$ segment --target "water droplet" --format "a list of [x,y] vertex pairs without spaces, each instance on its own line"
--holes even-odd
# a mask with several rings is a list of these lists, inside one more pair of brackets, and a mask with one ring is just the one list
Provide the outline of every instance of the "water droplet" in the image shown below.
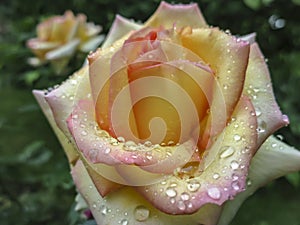
[[111,151],[111,149],[110,148],[106,148],[104,152],[105,154],[109,154]]
[[234,160],[230,163],[230,167],[234,170],[238,169],[239,165],[240,164],[236,161]]
[[151,147],[152,145],[151,141],[146,141],[144,144],[145,147]]
[[262,113],[260,108],[258,107],[256,107],[255,113],[256,111],[256,116],[259,117]]
[[117,140],[122,143],[126,142],[125,141],[125,138],[123,137],[117,137]]
[[97,208],[97,204],[94,202],[92,205],[92,206],[95,210]]
[[282,115],[282,119],[285,124],[288,125],[289,123],[289,119],[287,115]]
[[197,182],[192,182],[188,183],[187,187],[189,191],[194,192],[196,192],[200,187],[201,186],[199,182],[195,181]]
[[86,136],[87,134],[87,132],[83,130],[81,133],[81,135]]
[[124,143],[123,148],[124,150],[133,151],[137,150],[137,148],[136,144],[132,141],[128,141]]
[[224,90],[227,90],[228,89],[228,85],[226,84],[223,85]]
[[270,145],[274,148],[277,147],[277,143],[273,143]]
[[214,179],[217,179],[221,176],[217,173],[214,173],[213,176]]
[[189,202],[187,206],[189,207],[187,208],[192,208],[193,206],[192,202]]
[[182,211],[186,209],[186,206],[184,202],[182,201],[178,201],[177,205],[178,209],[182,210]]
[[235,141],[240,141],[241,140],[241,136],[237,134],[236,133],[233,137]]
[[176,199],[174,198],[170,198],[171,205],[172,203],[173,205],[176,201]]
[[180,197],[182,197],[180,198],[184,201],[186,201],[190,199],[190,195],[188,193],[184,192],[183,192]]
[[102,207],[101,205],[99,209],[102,215],[106,215],[108,212],[108,208],[104,205],[102,205]]
[[225,146],[221,148],[220,157],[221,158],[227,158],[233,155],[235,151],[235,149],[233,147],[229,146]]
[[221,198],[221,194],[220,190],[216,187],[212,187],[214,188],[209,188],[207,191],[208,196],[212,198],[213,199],[217,200]]
[[250,180],[247,181],[247,186],[251,186],[252,185],[252,181]]
[[281,141],[285,140],[284,139],[283,135],[279,134],[275,136],[278,138],[277,139]]
[[177,193],[173,188],[167,188],[166,191],[166,195],[169,197],[174,197],[178,194]]
[[232,185],[231,185],[233,189],[237,191],[238,190],[240,189],[239,182],[237,181],[232,182]]
[[138,221],[140,222],[145,221],[149,218],[150,213],[149,209],[144,206],[137,206],[134,211],[134,218]]
[[169,185],[172,187],[176,187],[177,185],[177,183],[173,182]]
[[129,223],[127,219],[124,219],[119,222],[121,225],[128,225]]

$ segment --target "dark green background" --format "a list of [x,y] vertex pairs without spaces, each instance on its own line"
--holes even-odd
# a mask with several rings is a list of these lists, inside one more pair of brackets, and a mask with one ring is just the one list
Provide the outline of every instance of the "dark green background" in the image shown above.
[[[66,9],[70,9],[77,13],[81,12],[88,15],[88,20],[103,26],[106,34],[116,13],[140,21],[144,21],[151,15],[158,5],[159,1],[76,0],[70,1],[53,0],[49,1],[15,0],[2,0],[0,6],[0,155],[0,224],[34,225],[39,224],[55,225],[78,224],[82,223],[72,208],[75,192],[64,153],[31,94],[32,89],[43,89],[62,81],[71,73],[79,68],[85,55],[77,54],[60,76],[56,76],[49,65],[35,69],[26,63],[26,59],[32,55],[25,45],[26,40],[35,36],[35,25],[48,16],[55,14],[63,14]],[[300,149],[300,104],[299,100],[300,90],[300,0],[271,0],[215,1],[203,0],[198,2],[208,23],[223,29],[230,29],[233,34],[245,34],[256,31],[258,41],[268,61],[272,76],[276,98],[284,113],[288,114],[291,122],[290,126],[280,130],[278,134],[284,135],[284,141]],[[300,225],[300,210],[299,173],[295,173],[275,181],[259,191],[244,204],[231,225]],[[268,20],[272,15],[285,21],[285,26],[278,29]],[[190,1],[179,1],[184,4]]]

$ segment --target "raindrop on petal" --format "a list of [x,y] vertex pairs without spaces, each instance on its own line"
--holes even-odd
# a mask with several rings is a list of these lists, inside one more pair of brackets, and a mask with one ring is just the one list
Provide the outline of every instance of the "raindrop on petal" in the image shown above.
[[211,187],[213,188],[209,188],[207,191],[208,196],[212,198],[213,199],[217,200],[221,198],[221,194],[220,190],[216,187]]
[[140,222],[145,221],[149,218],[150,213],[149,209],[144,206],[137,206],[134,211],[134,218],[138,221]]

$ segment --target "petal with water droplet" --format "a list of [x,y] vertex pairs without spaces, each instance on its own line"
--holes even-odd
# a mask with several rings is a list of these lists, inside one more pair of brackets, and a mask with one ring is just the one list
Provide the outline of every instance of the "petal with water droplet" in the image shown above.
[[[115,191],[103,198],[101,196],[97,191],[85,168],[84,164],[79,160],[72,170],[72,176],[79,191],[89,206],[95,219],[98,224],[120,224],[120,221],[127,221],[128,225],[132,224],[155,225],[164,225],[168,224],[177,225],[187,224],[191,225],[206,224],[215,224],[221,211],[220,207],[216,205],[210,204],[205,205],[197,212],[191,215],[172,215],[166,214],[153,207],[153,206],[131,187],[125,187]],[[189,203],[184,207],[190,207]],[[183,207],[183,201],[180,207]]]
[[239,194],[231,201],[225,203],[223,212],[219,221],[218,225],[228,225],[233,218],[243,202],[250,196],[259,188],[265,185],[272,180],[285,175],[292,172],[299,171],[300,169],[300,151],[299,151],[275,138],[276,137],[271,136],[266,140],[260,148],[252,159],[248,177],[252,184],[248,186],[245,191]]
[[276,130],[283,126],[288,124],[288,120],[286,116],[282,115],[275,98],[272,87],[271,82],[269,71],[263,55],[261,52],[257,43],[253,43],[250,48],[250,54],[248,67],[247,67],[245,84],[243,94],[250,97],[256,110],[259,128],[258,137],[258,146],[260,146],[269,135],[273,134]]
[[[212,203],[220,205],[240,192],[243,191],[246,185],[246,178],[250,161],[256,149],[256,117],[251,114],[253,107],[250,100],[244,95],[239,102],[233,114],[235,119],[231,122],[217,138],[210,148],[204,153],[204,157],[200,162],[199,171],[190,178],[178,177],[174,175],[167,178],[164,183],[158,183],[144,187],[136,187],[138,191],[156,207],[164,212],[171,214],[190,214],[195,212],[204,205],[208,203]],[[194,196],[184,203],[189,207],[182,207],[178,208],[177,204],[180,200],[181,193],[188,193]],[[240,149],[250,148],[247,153],[241,154]],[[241,140],[233,140],[236,134],[241,135]],[[228,146],[232,146],[235,150],[230,149]],[[162,192],[156,192],[161,189],[165,190]],[[229,151],[226,155],[223,151]],[[216,177],[216,172],[219,175]],[[171,184],[178,184],[175,186]]]

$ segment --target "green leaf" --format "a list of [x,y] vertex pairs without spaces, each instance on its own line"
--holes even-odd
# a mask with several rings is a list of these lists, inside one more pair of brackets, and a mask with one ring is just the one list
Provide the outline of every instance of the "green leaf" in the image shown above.
[[291,185],[292,185],[297,188],[300,186],[300,173],[298,172],[294,172],[296,173],[292,173],[285,176],[285,177]]
[[260,0],[244,0],[244,3],[250,8],[254,10],[257,10],[261,8],[262,6],[262,1]]

